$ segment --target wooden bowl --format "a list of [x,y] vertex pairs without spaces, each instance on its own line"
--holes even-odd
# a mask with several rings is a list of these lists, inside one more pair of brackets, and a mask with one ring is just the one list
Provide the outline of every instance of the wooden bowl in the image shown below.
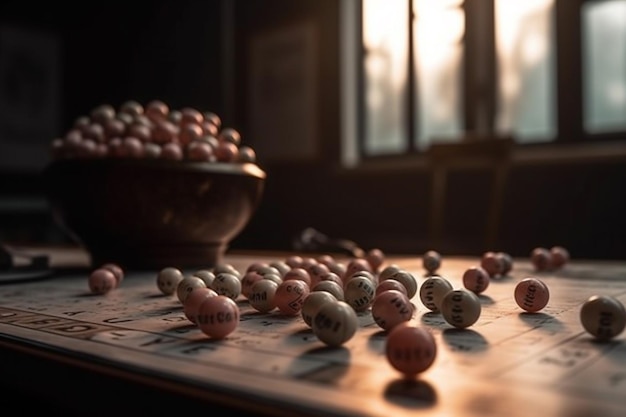
[[229,242],[244,229],[258,206],[263,193],[266,173],[254,163],[212,163],[133,159],[61,159],[51,163],[42,173],[44,185],[54,218],[61,228],[90,253],[92,266],[96,267],[107,262],[114,262],[125,268],[146,269],[163,268],[167,266],[181,267],[211,267],[220,262]]

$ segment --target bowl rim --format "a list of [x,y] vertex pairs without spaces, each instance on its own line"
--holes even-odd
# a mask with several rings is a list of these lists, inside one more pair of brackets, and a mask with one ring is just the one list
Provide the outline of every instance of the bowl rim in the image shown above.
[[51,161],[44,167],[44,171],[48,171],[57,166],[87,166],[91,167],[98,166],[112,167],[119,166],[130,166],[138,168],[163,168],[176,171],[189,171],[224,174],[235,175],[243,175],[255,177],[259,179],[265,179],[267,175],[265,171],[259,167],[256,163],[248,162],[207,162],[185,161],[176,161],[161,159],[105,158],[60,158]]

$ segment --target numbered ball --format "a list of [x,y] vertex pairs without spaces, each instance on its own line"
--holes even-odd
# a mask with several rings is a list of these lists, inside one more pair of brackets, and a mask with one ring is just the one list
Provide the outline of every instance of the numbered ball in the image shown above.
[[193,288],[185,299],[183,303],[183,312],[186,318],[190,321],[195,324],[197,323],[197,315],[200,306],[207,298],[219,295],[215,291],[206,287],[199,287]]
[[175,293],[177,289],[178,285],[184,278],[183,274],[179,269],[172,267],[167,267],[160,270],[157,276],[157,285],[159,289],[163,294],[167,295],[171,295]]
[[356,276],[347,280],[344,290],[344,297],[346,302],[356,311],[364,311],[370,307],[375,295],[375,286],[369,277],[361,276]]
[[435,273],[441,266],[441,256],[438,252],[433,250],[430,250],[423,254],[422,263],[425,270],[430,274]]
[[277,282],[267,279],[263,279],[255,282],[251,287],[248,297],[249,304],[256,310],[259,312],[264,313],[270,312],[276,308],[275,297],[276,291],[279,285]]
[[585,331],[592,335],[599,341],[607,341],[622,333],[626,325],[626,310],[623,304],[617,299],[611,296],[601,295],[595,295],[587,299],[581,308],[580,313],[580,320]]
[[418,287],[417,280],[414,275],[409,272],[405,270],[399,270],[395,272],[388,275],[386,279],[393,279],[401,283],[406,288],[409,299],[413,298],[417,292]]
[[370,265],[373,272],[378,272],[385,259],[384,252],[378,248],[374,248],[369,250],[365,256],[365,258]]
[[438,276],[430,276],[425,280],[421,286],[419,295],[422,302],[427,308],[433,312],[440,312],[442,300],[446,294],[453,290],[452,284],[445,278]]
[[412,377],[427,370],[433,364],[437,354],[437,346],[434,337],[430,331],[422,327],[418,327],[411,325],[408,321],[397,325],[389,332],[386,343],[385,351],[387,359],[391,366],[406,376]]
[[397,265],[393,264],[386,266],[379,274],[379,283],[389,278],[396,273],[402,269]]
[[359,325],[357,316],[355,311],[347,302],[337,301],[333,303],[324,304],[318,311],[313,319],[311,328],[314,334],[325,344],[332,347],[336,347],[342,345],[353,337]]
[[184,304],[185,300],[194,288],[206,287],[205,282],[199,277],[192,275],[183,278],[179,283],[177,287],[177,297],[180,302]]
[[323,291],[331,293],[337,300],[341,301],[345,301],[344,289],[341,285],[334,281],[322,281],[316,285],[311,291]]
[[476,323],[481,313],[481,304],[478,296],[474,293],[465,289],[459,289],[448,292],[442,300],[441,307],[441,312],[446,322],[457,328],[466,328],[471,326]]
[[550,256],[551,263],[550,267],[553,269],[559,269],[569,262],[570,258],[569,251],[565,248],[561,246],[555,246],[550,249],[551,258]]
[[105,264],[101,266],[101,268],[108,269],[113,273],[116,279],[116,286],[119,286],[120,284],[123,280],[124,276],[124,272],[122,268],[118,265],[113,263],[105,263]]
[[239,309],[235,301],[228,297],[223,295],[217,295],[215,296],[206,298],[199,306],[196,321],[201,331],[210,337],[216,339],[221,339],[232,333],[238,327],[240,315]]
[[313,319],[321,307],[328,303],[339,301],[329,292],[323,291],[313,291],[305,298],[302,306],[301,313],[303,319],[306,324],[311,328]]
[[488,251],[483,254],[481,258],[480,266],[488,273],[490,277],[497,277],[503,275],[505,270],[505,262],[503,257],[492,251]]
[[280,312],[286,315],[298,315],[301,311],[304,300],[310,293],[310,288],[306,282],[298,279],[290,279],[284,281],[278,285],[275,295],[275,303]]
[[88,284],[89,288],[92,293],[101,295],[107,293],[113,289],[117,286],[116,278],[114,274],[111,270],[104,268],[99,268],[90,273]]
[[541,247],[537,247],[532,250],[530,257],[532,263],[536,271],[545,271],[551,268],[552,261],[551,257],[551,253],[548,249]]
[[464,273],[462,279],[464,287],[469,290],[477,294],[483,293],[489,285],[490,281],[490,275],[484,268],[480,267],[469,267]]
[[205,283],[206,287],[211,288],[212,283],[215,278],[215,274],[212,271],[208,270],[203,269],[196,271],[192,274],[202,279]]
[[244,297],[249,298],[252,287],[255,283],[259,281],[264,279],[264,276],[260,274],[255,270],[250,270],[244,274],[241,280],[241,291]]
[[516,286],[514,292],[514,298],[519,307],[526,311],[531,313],[540,311],[547,305],[550,296],[548,287],[545,283],[538,279],[533,277],[529,277],[520,281]]
[[225,272],[219,272],[215,277],[212,283],[211,288],[219,295],[224,295],[231,299],[235,301],[241,293],[242,289],[242,284],[238,276],[231,273]]
[[397,290],[401,292],[407,296],[407,292],[406,287],[399,282],[393,279],[387,279],[377,284],[375,294],[376,296],[386,291],[391,290]]
[[399,324],[411,320],[413,313],[413,307],[410,300],[407,295],[397,290],[388,290],[376,296],[372,304],[372,316],[377,325],[387,332]]
[[513,259],[510,254],[509,254],[505,252],[496,252],[496,257],[500,258],[503,268],[501,275],[505,276],[510,272],[512,271],[513,267]]

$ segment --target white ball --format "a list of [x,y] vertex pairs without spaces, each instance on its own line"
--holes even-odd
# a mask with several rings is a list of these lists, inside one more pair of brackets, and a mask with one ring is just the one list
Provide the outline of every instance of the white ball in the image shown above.
[[184,304],[185,300],[192,290],[195,288],[207,287],[205,283],[201,278],[197,276],[192,275],[183,278],[179,283],[177,287],[177,296],[180,302]]
[[324,304],[313,318],[311,326],[312,330],[319,340],[329,346],[336,347],[342,345],[353,337],[359,325],[357,316],[355,311],[348,303],[341,301],[335,301],[337,302]]
[[420,299],[424,305],[426,307],[433,312],[440,312],[440,306],[444,296],[449,292],[453,290],[452,284],[444,278],[439,276],[429,276],[423,283],[420,288],[419,293]]
[[580,320],[585,331],[592,335],[599,341],[607,341],[619,335],[626,328],[626,310],[623,304],[615,297],[603,295],[604,296],[594,295],[587,299],[580,309]]
[[459,289],[448,292],[443,299],[440,307],[442,315],[446,321],[453,326],[459,328],[466,328],[473,325],[478,319],[481,313],[481,305],[480,300],[476,294],[466,289]]
[[235,301],[241,293],[242,289],[242,285],[239,277],[231,273],[223,272],[218,273],[212,283],[211,288],[219,295],[223,295],[228,297]]
[[272,280],[262,279],[252,284],[248,298],[249,304],[256,310],[262,313],[270,312],[276,308],[275,298],[276,290],[279,284]]
[[322,291],[313,291],[305,298],[302,306],[301,313],[303,319],[306,324],[311,328],[313,318],[317,313],[321,307],[328,303],[336,302],[337,300],[330,292]]
[[184,278],[183,274],[179,269],[172,267],[166,267],[159,271],[157,278],[157,285],[159,289],[163,294],[168,295],[174,294],[176,292],[178,285]]
[[346,302],[356,311],[364,311],[370,307],[375,295],[375,285],[370,278],[363,276],[356,276],[347,280],[344,290],[344,297]]

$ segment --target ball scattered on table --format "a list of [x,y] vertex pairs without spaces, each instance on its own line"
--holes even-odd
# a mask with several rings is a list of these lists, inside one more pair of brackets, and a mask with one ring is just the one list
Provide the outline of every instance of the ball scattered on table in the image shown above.
[[491,251],[487,251],[482,255],[480,263],[480,267],[484,269],[488,273],[490,277],[498,277],[504,274],[505,266],[503,258],[495,252]]
[[202,303],[206,298],[215,296],[219,295],[214,291],[207,287],[194,287],[190,292],[183,302],[183,312],[186,318],[196,325],[197,321],[197,316],[199,308]]
[[239,308],[234,300],[224,295],[216,295],[205,299],[199,306],[196,321],[198,326],[203,333],[214,339],[220,339],[224,338],[233,332],[238,327],[240,316]]
[[318,338],[322,342],[328,346],[337,347],[342,345],[354,336],[359,326],[357,314],[354,310],[348,303],[341,301],[323,304],[313,318],[311,327],[313,332]]
[[425,307],[426,307],[433,312],[440,312],[441,302],[446,294],[453,290],[452,284],[445,278],[438,276],[430,276],[421,284],[419,295],[421,300]]
[[177,289],[178,285],[184,278],[183,274],[180,269],[173,267],[165,267],[158,272],[157,277],[157,285],[159,289],[163,294],[167,295],[171,295],[175,293]]
[[304,300],[310,293],[310,288],[306,282],[298,279],[290,279],[284,281],[278,285],[275,295],[275,303],[280,312],[286,315],[298,315],[301,311]]
[[228,297],[235,301],[241,294],[242,288],[242,284],[240,278],[236,275],[232,273],[228,272],[219,272],[216,276],[212,283],[211,288],[219,295],[223,295]]
[[622,333],[626,325],[626,309],[622,303],[617,298],[606,295],[593,295],[585,301],[580,310],[580,320],[584,330],[600,341],[607,341],[617,336]]
[[442,300],[440,309],[443,316],[447,323],[457,328],[466,328],[471,326],[476,323],[480,316],[482,309],[480,300],[476,294],[466,289],[457,289],[446,294]]
[[259,312],[264,313],[270,312],[276,308],[275,295],[279,284],[273,280],[263,279],[254,283],[253,283],[250,289],[248,297],[248,302],[253,308]]
[[403,322],[409,321],[413,315],[413,307],[410,300],[405,293],[395,290],[387,290],[376,296],[373,301],[371,310],[372,316],[376,324],[384,330],[389,331],[397,325]]
[[528,312],[533,313],[542,310],[548,303],[550,296],[548,286],[542,281],[534,277],[527,277],[518,282],[514,290],[514,298],[519,307]]
[[465,288],[477,294],[483,293],[488,287],[490,283],[490,274],[483,268],[479,266],[474,266],[466,269],[462,277],[463,284]]
[[393,279],[387,279],[377,284],[375,294],[376,296],[383,292],[390,290],[397,290],[401,292],[407,296],[407,291],[405,286],[398,281]]
[[312,288],[312,291],[323,291],[331,293],[336,299],[341,301],[345,301],[345,295],[344,288],[339,284],[335,281],[325,280],[327,281],[322,281]]
[[373,272],[377,273],[384,262],[385,258],[385,254],[381,249],[377,248],[373,248],[366,253],[365,258],[370,265]]
[[501,275],[504,276],[508,275],[511,271],[512,271],[514,262],[512,257],[509,253],[500,251],[501,252],[496,252],[496,256],[501,259],[502,268]]
[[264,279],[263,275],[259,274],[256,270],[248,270],[243,276],[241,280],[241,292],[245,298],[249,298],[251,290],[253,284],[259,281]]
[[205,283],[206,287],[211,288],[212,283],[215,278],[215,274],[211,271],[207,269],[201,269],[196,271],[192,274],[192,275],[196,276],[202,279]]
[[425,328],[413,325],[409,322],[405,322],[397,325],[390,331],[387,337],[385,349],[386,358],[392,367],[407,377],[413,377],[425,371],[431,367],[435,360],[437,355],[437,347],[436,342],[431,332]]
[[[413,274],[408,271],[401,269],[387,275],[385,279],[393,279],[399,282],[406,288],[409,299],[413,298],[417,292],[418,286],[417,280]],[[383,279],[379,277],[379,282],[383,282]]]
[[313,317],[314,317],[322,306],[326,304],[338,301],[330,292],[324,291],[311,291],[304,300],[302,307],[301,312],[302,317],[305,323],[310,327],[312,326]]
[[346,282],[344,289],[344,300],[356,311],[364,311],[370,307],[375,295],[375,287],[370,278],[363,276],[357,275]]
[[105,294],[109,292],[117,286],[117,282],[116,278],[114,274],[110,269],[103,268],[99,268],[91,272],[88,282],[89,288],[92,293],[101,295]]
[[434,274],[441,266],[442,258],[440,253],[434,250],[429,250],[423,254],[422,259],[422,263],[423,267],[427,272],[430,275]]
[[559,269],[565,266],[570,260],[570,256],[569,252],[565,247],[561,246],[553,246],[550,250],[550,259],[551,263],[550,267],[553,269]]
[[536,271],[546,271],[550,269],[552,264],[552,257],[551,252],[547,249],[543,247],[536,247],[531,251],[530,258],[533,265]]
[[190,275],[183,278],[179,283],[177,287],[176,293],[178,298],[180,302],[184,304],[185,300],[193,289],[196,288],[206,287],[206,283],[199,277],[194,275]]
[[120,285],[124,278],[124,270],[118,265],[114,263],[106,263],[101,266],[101,268],[108,269],[113,273],[116,279],[116,288]]

